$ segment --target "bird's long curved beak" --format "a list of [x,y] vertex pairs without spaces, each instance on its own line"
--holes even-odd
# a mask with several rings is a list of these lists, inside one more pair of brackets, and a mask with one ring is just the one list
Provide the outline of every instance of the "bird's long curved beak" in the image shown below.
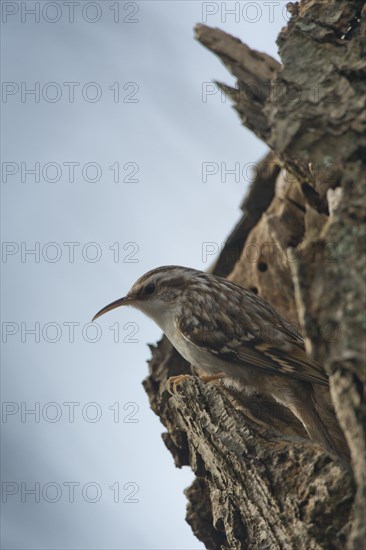
[[124,297],[123,297],[116,300],[104,307],[93,317],[92,322],[93,322],[102,315],[112,310],[121,306],[127,305],[131,305],[134,301],[132,297],[128,296]]

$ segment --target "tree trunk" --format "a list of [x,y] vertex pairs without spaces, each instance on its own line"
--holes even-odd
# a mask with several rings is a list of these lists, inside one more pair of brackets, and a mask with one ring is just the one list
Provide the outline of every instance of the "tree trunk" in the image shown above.
[[308,352],[323,366],[330,378],[330,389],[340,425],[344,432],[351,452],[351,468],[336,461],[306,437],[303,429],[289,411],[264,396],[247,397],[230,392],[218,384],[204,384],[198,380],[190,380],[181,385],[178,396],[170,396],[164,387],[169,376],[192,371],[164,337],[153,350],[149,376],[144,383],[153,410],[159,415],[167,430],[163,437],[178,467],[190,465],[197,477],[186,493],[189,500],[187,518],[195,534],[208,549],[285,548],[307,549],[324,548],[365,548],[365,428],[366,412],[363,394],[365,383],[364,315],[365,307],[365,237],[366,67],[365,45],[366,9],[364,1],[339,1],[304,0],[299,4],[287,6],[293,17],[277,39],[283,66],[267,55],[255,51],[222,31],[201,25],[196,28],[197,39],[218,56],[237,79],[236,89],[218,84],[232,100],[242,121],[273,150],[258,166],[253,183],[242,206],[243,213],[212,271],[257,292],[302,329]]

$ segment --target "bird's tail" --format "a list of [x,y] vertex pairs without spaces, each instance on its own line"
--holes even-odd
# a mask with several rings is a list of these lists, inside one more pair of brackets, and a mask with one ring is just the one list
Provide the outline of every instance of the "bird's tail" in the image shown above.
[[309,406],[302,409],[302,421],[311,439],[318,442],[329,451],[335,453],[343,459],[349,460],[350,456],[348,447],[342,431],[341,431],[327,388],[311,387]]

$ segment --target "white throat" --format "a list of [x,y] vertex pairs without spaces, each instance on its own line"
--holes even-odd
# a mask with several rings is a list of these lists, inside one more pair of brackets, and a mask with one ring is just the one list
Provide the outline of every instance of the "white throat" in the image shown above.
[[155,322],[162,330],[170,340],[174,339],[175,334],[177,331],[175,321],[179,316],[179,312],[173,307],[160,300],[142,302],[136,307],[139,309],[145,314],[155,321]]

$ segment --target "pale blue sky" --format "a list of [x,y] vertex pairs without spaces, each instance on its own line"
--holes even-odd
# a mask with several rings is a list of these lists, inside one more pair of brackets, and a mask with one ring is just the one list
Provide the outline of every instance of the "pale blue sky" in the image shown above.
[[[202,243],[211,243],[211,249],[219,249],[240,215],[239,205],[249,182],[231,175],[223,183],[220,172],[202,181],[202,163],[225,163],[228,169],[240,162],[240,169],[260,159],[267,149],[240,124],[239,118],[218,92],[202,101],[202,87],[213,79],[234,82],[217,58],[193,39],[193,26],[200,21],[224,29],[258,49],[276,56],[275,38],[285,22],[283,14],[285,2],[114,2],[76,2],[73,22],[66,2],[39,2],[18,2],[2,2],[2,238],[2,334],[2,479],[6,502],[2,503],[2,549],[86,549],[193,550],[203,548],[184,521],[186,501],[182,491],[194,478],[188,467],[178,471],[162,441],[163,426],[151,410],[141,383],[147,374],[146,360],[151,356],[146,344],[160,339],[160,329],[135,310],[118,310],[98,320],[98,332],[88,324],[93,314],[105,304],[123,295],[139,275],[156,266],[175,263],[205,269],[209,264],[202,259]],[[25,490],[39,489],[39,502]],[[26,409],[36,409],[36,415],[26,414]]]

